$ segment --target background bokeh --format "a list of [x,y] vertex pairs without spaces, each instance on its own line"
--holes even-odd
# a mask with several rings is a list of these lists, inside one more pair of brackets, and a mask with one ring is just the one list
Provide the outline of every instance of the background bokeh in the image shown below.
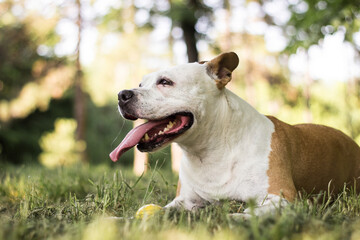
[[[201,60],[208,60],[224,51],[234,51],[240,56],[240,62],[229,88],[246,100],[262,113],[273,115],[289,123],[311,122],[324,124],[340,129],[360,143],[360,0],[330,0],[317,1],[307,0],[152,0],[0,0],[0,161],[14,163],[40,163],[50,167],[70,165],[79,162],[86,164],[112,164],[108,155],[132,127],[132,122],[122,120],[117,111],[117,94],[121,89],[137,87],[144,74],[173,65]],[[151,155],[150,159],[160,159],[169,165],[170,151],[166,149],[162,152]],[[133,160],[133,154],[130,150],[121,160],[120,164],[129,165]]]

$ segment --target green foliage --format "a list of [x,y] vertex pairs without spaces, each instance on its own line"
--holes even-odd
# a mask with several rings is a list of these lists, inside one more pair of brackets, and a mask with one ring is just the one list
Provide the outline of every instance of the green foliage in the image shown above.
[[[323,39],[325,35],[332,34],[339,30],[340,30],[345,34],[345,38],[348,42],[353,43],[353,34],[359,31],[360,27],[360,12],[359,8],[360,2],[359,0],[324,0],[320,1],[312,0],[301,0],[299,1],[293,1],[288,3],[288,8],[291,13],[290,20],[283,26],[286,34],[289,40],[286,50],[291,53],[295,53],[298,48],[301,47],[308,49],[311,45],[318,44],[319,40]],[[277,16],[269,16],[268,20],[274,24],[273,18]],[[260,2],[268,2],[264,0]]]
[[80,153],[86,149],[86,143],[81,141],[75,141],[75,133],[77,125],[76,121],[73,119],[56,119],[54,126],[54,131],[43,134],[40,140],[40,145],[43,151],[39,157],[40,162],[44,165],[48,167],[69,166],[80,162]]
[[[40,44],[50,44],[54,45],[58,40],[54,34],[54,29],[42,28],[48,30],[43,36],[38,32],[33,30],[38,26],[32,26],[32,21],[16,21],[5,24],[0,15],[0,59],[3,59],[0,62],[0,100],[4,99],[9,100],[17,96],[24,85],[29,82],[34,81],[38,78],[44,76],[52,67],[59,67],[63,65],[64,59],[58,58],[53,55],[49,54],[49,56],[41,56],[36,52]],[[38,61],[42,61],[46,66],[43,67],[43,71],[38,72],[33,68]],[[6,14],[2,15],[3,19],[7,18],[13,18],[8,11]],[[1,9],[0,7],[0,14],[4,11],[7,8]]]
[[[172,27],[181,27],[185,31],[186,26],[194,26],[200,21],[207,24],[206,29],[202,29],[202,32],[196,30],[194,34],[197,39],[206,39],[207,37],[206,33],[209,28],[213,25],[213,20],[214,18],[213,13],[213,9],[205,4],[202,0],[187,0],[185,1],[177,0],[175,1],[170,1],[170,9],[165,11],[159,11],[156,7],[151,10],[155,13],[165,16],[171,19],[172,23]],[[182,33],[185,35],[186,33]]]
[[[115,32],[125,32],[126,30],[126,24],[124,23],[128,22],[129,23],[133,21],[131,18],[135,13],[135,12],[139,10],[143,10],[142,8],[138,8],[134,5],[130,5],[126,6],[122,5],[118,7],[114,7],[110,8],[106,15],[99,19],[99,27],[106,30],[106,31]],[[136,30],[140,32],[143,30],[148,30],[153,29],[154,25],[150,22],[152,21],[148,21],[142,25],[138,24]],[[127,27],[129,26],[128,24]]]
[[[54,119],[60,117],[70,117],[72,109],[68,99],[63,94],[69,86],[69,76],[71,72],[70,68],[66,68],[66,60],[54,56],[52,49],[59,39],[56,35],[54,27],[56,23],[53,18],[45,20],[39,16],[29,16],[19,19],[12,14],[12,8],[15,4],[11,1],[0,2],[0,108],[0,155],[1,161],[11,161],[15,163],[31,161],[37,161],[37,156],[40,152],[38,141],[43,132],[52,129]],[[43,56],[39,55],[37,51],[40,44],[50,49],[47,54]],[[62,99],[50,101],[51,99],[63,97]]]
[[[0,99],[9,99],[17,95],[22,86],[32,78],[32,67],[35,61],[40,58],[36,53],[37,45],[33,42],[31,40],[27,32],[24,23],[11,26],[0,26],[0,58],[6,60],[0,62],[0,69],[1,75],[0,80],[4,86],[1,92],[2,93]],[[10,42],[13,44],[8,44]]]
[[211,8],[210,8],[201,2],[203,1],[193,0],[189,0],[185,1],[171,1],[171,5],[170,10],[166,12],[166,15],[172,19],[174,25],[179,25],[184,22],[190,23],[191,24],[195,24],[200,17],[210,17],[211,15]]
[[64,98],[60,100],[54,100],[50,102],[49,109],[46,111],[37,110],[25,118],[16,119],[10,122],[4,123],[0,123],[0,157],[1,161],[10,161],[14,163],[29,162],[38,162],[37,158],[41,151],[39,144],[39,140],[43,133],[53,130],[55,118],[70,118],[72,114],[71,100],[68,98]]
[[59,168],[51,170],[36,166],[22,166],[0,165],[0,239],[145,239],[304,239],[357,239],[360,233],[360,197],[353,192],[345,190],[339,195],[330,199],[325,198],[321,195],[315,196],[302,195],[295,203],[284,208],[276,214],[252,218],[248,220],[230,217],[227,213],[234,213],[243,211],[243,204],[235,201],[223,201],[219,204],[208,206],[195,212],[171,210],[162,215],[156,216],[146,221],[133,219],[134,214],[143,204],[154,203],[163,206],[174,198],[177,179],[167,171],[155,168],[143,176],[137,178],[127,169],[110,168],[105,165],[87,168],[79,166],[71,168]]

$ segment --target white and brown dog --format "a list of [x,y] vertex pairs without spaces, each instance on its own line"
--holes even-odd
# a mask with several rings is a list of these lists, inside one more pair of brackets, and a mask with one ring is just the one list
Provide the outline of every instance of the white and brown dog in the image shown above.
[[123,152],[136,145],[140,151],[155,151],[173,142],[177,142],[184,152],[184,157],[181,161],[179,179],[179,185],[177,197],[165,207],[182,207],[191,210],[222,199],[232,199],[245,201],[255,198],[259,205],[254,214],[266,212],[283,203],[295,201],[298,191],[304,190],[310,193],[315,193],[328,190],[329,182],[331,192],[335,194],[342,190],[345,184],[356,187],[360,192],[360,148],[353,140],[338,130],[325,126],[310,124],[289,125],[271,116],[264,116],[239,97],[224,87],[231,80],[232,72],[238,65],[239,59],[234,52],[222,54],[210,61],[198,63],[189,63],[146,75],[138,88],[121,91],[118,95],[119,109],[124,118],[132,120],[139,118],[148,120],[148,122],[132,130],[110,155],[112,161],[117,161]]

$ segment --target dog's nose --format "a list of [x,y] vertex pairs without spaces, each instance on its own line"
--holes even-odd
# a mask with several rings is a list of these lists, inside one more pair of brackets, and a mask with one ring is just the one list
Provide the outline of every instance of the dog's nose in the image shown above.
[[118,100],[123,103],[125,103],[129,101],[134,95],[134,92],[130,90],[122,90],[124,91],[120,91],[118,94]]

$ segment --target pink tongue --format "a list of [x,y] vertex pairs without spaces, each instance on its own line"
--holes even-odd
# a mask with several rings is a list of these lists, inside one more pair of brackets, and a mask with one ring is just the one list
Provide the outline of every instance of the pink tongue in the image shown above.
[[151,129],[160,124],[166,123],[170,120],[167,119],[163,119],[165,120],[157,121],[150,121],[139,126],[131,130],[126,136],[123,140],[109,155],[112,161],[116,162],[121,156],[124,153],[131,148],[138,144],[139,142],[145,134],[147,132]]

